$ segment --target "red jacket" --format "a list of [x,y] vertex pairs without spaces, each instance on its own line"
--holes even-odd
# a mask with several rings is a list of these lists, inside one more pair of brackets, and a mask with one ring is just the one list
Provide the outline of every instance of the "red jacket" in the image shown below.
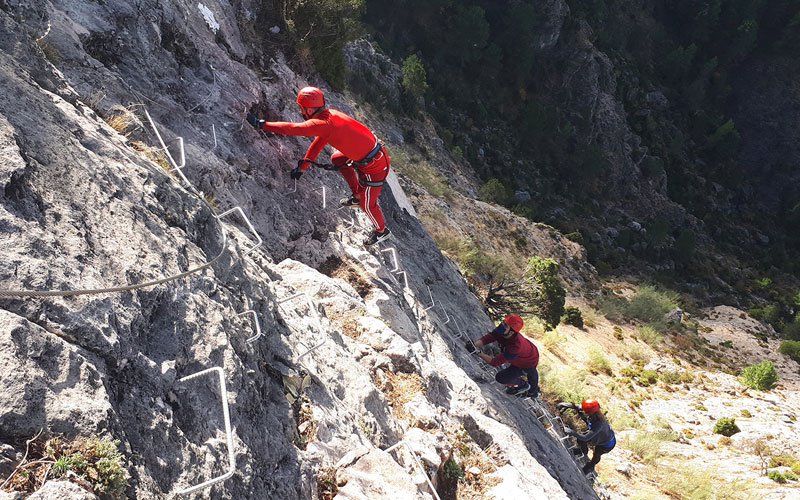
[[[323,109],[312,118],[301,123],[287,122],[264,122],[262,129],[271,132],[299,136],[316,136],[306,152],[305,157],[312,160],[316,158],[325,145],[329,144],[350,159],[356,161],[361,160],[372,150],[376,143],[376,137],[367,127],[346,114],[334,109]],[[361,171],[367,174],[372,174],[383,170],[385,165],[370,165],[359,167]],[[305,164],[303,170],[309,165]]]
[[498,326],[494,331],[488,333],[479,339],[485,346],[496,341],[501,345],[501,353],[494,357],[489,363],[493,366],[499,366],[507,362],[514,366],[521,368],[530,368],[538,366],[539,355],[538,350],[534,344],[522,335],[518,333],[508,339],[504,338],[501,334],[502,326]]

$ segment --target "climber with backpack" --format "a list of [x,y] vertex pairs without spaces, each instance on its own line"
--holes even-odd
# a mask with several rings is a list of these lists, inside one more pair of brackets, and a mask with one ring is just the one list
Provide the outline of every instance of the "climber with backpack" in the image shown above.
[[296,101],[305,120],[301,123],[265,121],[248,112],[245,120],[256,129],[282,134],[315,137],[304,156],[290,173],[291,178],[297,180],[313,162],[326,144],[336,149],[331,156],[332,169],[340,170],[353,195],[340,201],[341,206],[350,207],[360,206],[367,215],[374,228],[363,244],[372,245],[390,237],[391,233],[385,225],[385,221],[378,203],[378,197],[389,171],[390,160],[382,142],[364,125],[341,111],[327,108],[323,92],[317,87],[305,87],[299,91]]
[[[499,366],[505,363],[509,363],[508,367],[498,372],[495,377],[496,382],[507,386],[506,393],[521,397],[527,395],[535,398],[539,395],[537,367],[539,358],[538,349],[531,341],[519,333],[523,326],[523,320],[519,315],[511,313],[506,315],[501,323],[493,330],[474,342],[470,340],[466,342],[466,348],[470,353],[478,356],[492,366]],[[496,341],[501,346],[501,352],[493,357],[480,351],[480,348]],[[522,379],[523,373],[528,381]]]
[[599,461],[602,455],[608,453],[614,449],[616,443],[615,434],[600,408],[599,403],[593,399],[584,399],[579,405],[569,402],[562,402],[555,405],[560,411],[575,410],[579,417],[586,423],[588,430],[584,433],[579,433],[565,426],[563,430],[568,435],[576,438],[581,451],[588,456],[588,444],[593,445],[593,454],[591,459],[583,468],[584,475],[594,472],[594,468]]

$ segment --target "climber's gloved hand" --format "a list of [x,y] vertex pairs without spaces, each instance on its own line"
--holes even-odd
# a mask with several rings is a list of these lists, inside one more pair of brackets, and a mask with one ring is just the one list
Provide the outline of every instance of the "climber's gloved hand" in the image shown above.
[[312,163],[312,160],[311,160],[304,158],[297,161],[297,168],[303,171]]
[[296,180],[300,179],[303,173],[303,171],[298,168],[296,168],[290,171],[290,178]]
[[246,120],[248,124],[249,124],[255,128],[260,130],[265,122],[265,120],[261,119],[249,113],[246,116]]
[[473,341],[469,340],[465,343],[465,347],[470,354],[477,354],[478,352],[477,348],[474,343]]
[[563,432],[568,435],[572,435],[571,434],[573,431],[568,427],[564,426],[563,428]]
[[561,402],[556,405],[556,408],[562,411],[569,409],[574,409],[574,407],[573,403]]

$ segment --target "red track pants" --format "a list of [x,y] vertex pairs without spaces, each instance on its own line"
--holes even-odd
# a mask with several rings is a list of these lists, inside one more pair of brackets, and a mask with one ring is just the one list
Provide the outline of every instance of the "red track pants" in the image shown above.
[[342,175],[353,193],[359,200],[359,205],[367,215],[377,231],[382,232],[385,228],[385,220],[378,204],[378,196],[383,186],[370,186],[362,184],[360,180],[372,182],[379,182],[385,180],[389,171],[390,161],[385,149],[381,149],[369,164],[356,167],[345,165],[350,159],[337,151],[331,155],[331,162],[339,167],[339,171]]

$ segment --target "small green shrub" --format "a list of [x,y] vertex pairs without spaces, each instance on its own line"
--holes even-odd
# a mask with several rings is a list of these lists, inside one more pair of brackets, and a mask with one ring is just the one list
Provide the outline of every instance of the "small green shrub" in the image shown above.
[[638,319],[644,322],[656,322],[662,320],[665,314],[676,307],[678,307],[677,296],[674,292],[656,289],[655,287],[646,286],[642,288],[631,298],[626,311],[628,316]]
[[768,466],[769,468],[782,467],[782,466],[789,467],[795,463],[796,459],[791,455],[778,455],[770,458]]
[[564,236],[569,240],[577,243],[583,245],[584,241],[582,234],[579,232],[573,232],[565,234],[567,235]]
[[771,361],[767,360],[757,364],[749,366],[743,369],[739,379],[741,383],[751,388],[759,390],[766,390],[772,388],[779,379],[775,370],[774,365]]
[[650,359],[648,354],[638,345],[633,344],[628,347],[627,352],[628,357],[635,362],[643,364],[647,363]]
[[478,198],[484,201],[490,202],[502,205],[509,203],[511,196],[509,189],[499,180],[495,178],[491,178],[478,190]]
[[772,470],[767,473],[768,478],[779,483],[786,483],[787,480],[797,481],[798,479],[796,475],[791,471],[781,472],[776,470]]
[[652,370],[642,370],[639,375],[638,378],[640,385],[649,386],[657,382],[659,375],[658,371]]
[[731,340],[727,340],[725,341],[720,343],[719,345],[723,347],[730,348],[734,347]]
[[718,420],[715,424],[713,430],[714,433],[729,437],[741,431],[735,423],[735,418],[731,417],[723,417]]
[[623,447],[629,450],[635,456],[644,463],[651,464],[655,462],[661,455],[661,447],[664,440],[660,435],[654,432],[639,431],[628,435],[620,440]]
[[587,365],[589,369],[592,373],[604,373],[608,375],[612,374],[611,366],[608,360],[600,349],[592,349],[589,354],[589,359]]
[[561,401],[581,401],[590,396],[590,390],[585,381],[589,373],[584,370],[578,370],[570,368],[555,367],[549,364],[544,366],[540,365],[540,385],[542,392],[553,395],[554,399]]
[[621,327],[615,325],[613,329],[613,333],[614,337],[618,340],[623,340],[624,338],[623,332],[621,328]]
[[443,472],[446,478],[451,479],[461,479],[464,474],[462,468],[450,457],[444,464],[443,468]]
[[790,340],[783,340],[778,348],[778,352],[787,356],[800,364],[800,341]]
[[579,328],[583,328],[584,324],[580,309],[576,307],[572,306],[567,306],[564,310],[564,314],[562,318],[562,322],[566,324],[575,326]]
[[656,329],[651,326],[647,325],[638,328],[638,334],[640,339],[649,345],[654,346],[658,346],[662,342],[663,338]]
[[742,417],[747,418],[751,418],[752,416],[751,412],[749,410],[745,409],[744,409],[740,412]]
[[661,372],[659,376],[660,380],[666,384],[671,385],[677,384],[681,382],[681,373],[677,372],[669,371]]
[[795,462],[791,464],[791,469],[795,474],[800,475],[800,461],[795,461]]

